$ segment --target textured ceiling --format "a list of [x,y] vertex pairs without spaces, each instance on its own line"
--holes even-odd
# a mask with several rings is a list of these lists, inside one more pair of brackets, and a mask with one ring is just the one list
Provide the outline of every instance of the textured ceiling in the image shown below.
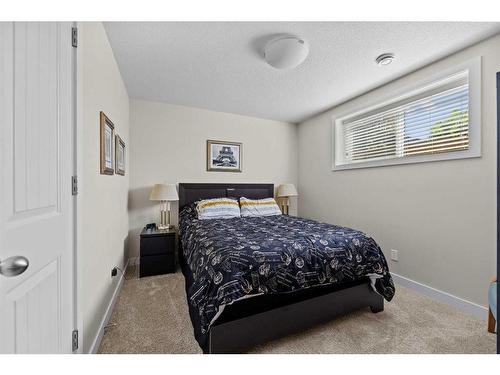
[[[283,121],[299,122],[372,88],[387,82],[483,39],[500,32],[500,23],[384,22],[242,22],[120,22],[104,24],[130,97],[170,103]],[[293,70],[279,71],[266,64],[262,57],[263,46],[271,36],[284,33],[297,35],[309,41],[310,54],[303,64]],[[378,67],[374,62],[375,57],[384,52],[396,53],[396,60],[388,67]]]

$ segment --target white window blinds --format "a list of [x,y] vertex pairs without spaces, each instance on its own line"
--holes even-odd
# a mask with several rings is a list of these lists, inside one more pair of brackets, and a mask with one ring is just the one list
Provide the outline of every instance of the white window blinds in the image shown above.
[[466,73],[455,77],[453,81],[444,83],[427,91],[360,116],[344,121],[344,164],[391,158],[402,158],[412,156],[434,154],[465,150],[469,148],[469,87]]
[[[481,157],[481,57],[478,56],[437,73],[432,78],[424,79],[420,82],[403,84],[396,81],[391,85],[354,99],[351,107],[358,102],[358,110],[333,118],[332,139],[332,170],[340,170],[426,162]],[[386,93],[392,85],[395,91],[394,97],[377,101],[377,92]]]

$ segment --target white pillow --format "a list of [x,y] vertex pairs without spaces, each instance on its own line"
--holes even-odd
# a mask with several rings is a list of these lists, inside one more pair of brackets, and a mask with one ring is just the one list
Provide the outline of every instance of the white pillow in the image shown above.
[[237,200],[228,198],[217,198],[213,199],[209,199],[198,202],[196,208],[198,215],[198,219],[204,220],[205,219],[214,219],[227,218],[240,217],[240,208]]
[[244,217],[269,216],[277,215],[281,215],[282,213],[274,198],[257,199],[257,200],[248,199],[244,197],[240,197],[241,216]]

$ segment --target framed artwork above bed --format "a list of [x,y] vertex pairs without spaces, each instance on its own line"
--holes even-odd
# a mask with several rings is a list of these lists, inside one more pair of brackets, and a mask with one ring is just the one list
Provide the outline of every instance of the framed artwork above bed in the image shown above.
[[242,143],[223,141],[207,140],[207,171],[242,172]]

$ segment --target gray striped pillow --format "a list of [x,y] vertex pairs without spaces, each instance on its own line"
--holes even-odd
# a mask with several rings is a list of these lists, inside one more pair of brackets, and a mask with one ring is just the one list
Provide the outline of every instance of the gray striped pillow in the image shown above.
[[198,219],[204,220],[205,219],[212,219],[229,218],[240,217],[240,208],[237,200],[228,198],[217,198],[213,199],[209,199],[198,202],[196,209],[198,214]]

